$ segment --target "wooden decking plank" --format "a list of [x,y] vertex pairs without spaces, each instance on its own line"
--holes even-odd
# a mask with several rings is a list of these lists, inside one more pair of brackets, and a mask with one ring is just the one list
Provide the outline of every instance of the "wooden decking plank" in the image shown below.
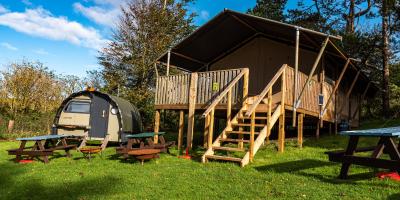
[[218,146],[220,147],[215,146],[212,147],[214,151],[215,150],[230,151],[236,151],[243,152],[246,150],[243,148],[238,148],[228,147],[224,147]]
[[206,155],[206,158],[209,159],[219,160],[230,161],[237,162],[241,162],[241,160],[243,159],[239,158],[224,156],[210,155]]

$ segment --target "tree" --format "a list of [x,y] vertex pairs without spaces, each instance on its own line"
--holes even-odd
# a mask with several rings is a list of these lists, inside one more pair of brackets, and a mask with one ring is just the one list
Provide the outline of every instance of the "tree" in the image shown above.
[[82,90],[83,86],[82,80],[77,76],[73,75],[63,75],[58,78],[60,82],[63,86],[62,96],[65,98],[72,94],[73,93]]
[[42,112],[46,112],[58,107],[62,99],[61,92],[62,87],[59,83],[54,73],[50,71],[39,62],[31,62],[23,61],[20,63],[13,63],[7,66],[6,70],[0,71],[3,77],[2,82],[2,89],[0,92],[5,100],[6,104],[9,108],[9,112],[12,118],[15,118],[20,113],[25,113],[31,110],[36,110]]
[[286,21],[286,18],[284,13],[287,0],[257,0],[256,4],[254,8],[248,10],[247,13],[258,16],[274,20],[281,21]]
[[194,14],[189,14],[186,8],[189,1],[164,0],[132,0],[122,10],[122,14],[110,44],[100,52],[99,61],[102,66],[102,72],[105,82],[105,90],[112,94],[119,94],[134,103],[140,110],[146,123],[150,123],[153,115],[153,106],[155,78],[155,71],[153,63],[161,54],[191,33],[194,28],[192,24]]

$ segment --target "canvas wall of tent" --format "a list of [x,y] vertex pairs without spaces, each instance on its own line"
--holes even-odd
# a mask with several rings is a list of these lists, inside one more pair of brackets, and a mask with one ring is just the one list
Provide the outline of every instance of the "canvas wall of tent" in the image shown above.
[[103,140],[108,134],[108,141],[117,142],[122,142],[126,141],[125,135],[138,133],[142,132],[142,123],[140,115],[136,107],[124,99],[97,91],[90,90],[86,90],[72,94],[62,102],[58,110],[54,119],[52,134],[60,134],[78,136],[84,136],[86,133],[90,140]]

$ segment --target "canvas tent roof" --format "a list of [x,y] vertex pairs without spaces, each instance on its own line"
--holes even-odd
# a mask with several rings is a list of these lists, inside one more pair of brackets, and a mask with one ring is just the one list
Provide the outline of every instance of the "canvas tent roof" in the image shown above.
[[[340,41],[342,37],[328,35],[323,33],[300,27],[268,19],[241,13],[225,9],[224,11],[199,28],[186,38],[171,49],[170,64],[188,71],[201,71],[205,66],[210,65],[221,58],[239,48],[256,37],[260,36],[291,45],[295,45],[295,36],[297,27],[300,31],[300,48],[318,52],[324,40],[329,36],[331,41]],[[331,44],[328,44],[325,50],[325,54],[330,55],[337,64],[339,68],[343,67],[346,61],[346,55],[339,49]],[[165,63],[167,62],[167,52],[156,60]],[[367,83],[368,79],[362,72],[361,80]],[[358,69],[355,64],[353,67],[353,73]]]

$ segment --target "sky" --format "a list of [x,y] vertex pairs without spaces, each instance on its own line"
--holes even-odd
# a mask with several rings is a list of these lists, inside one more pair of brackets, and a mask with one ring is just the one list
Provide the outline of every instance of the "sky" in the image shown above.
[[[24,60],[33,61],[39,61],[45,64],[45,66],[59,74],[67,74],[76,75],[81,77],[85,76],[86,71],[99,68],[97,57],[99,51],[111,38],[113,28],[120,12],[120,5],[125,1],[121,0],[59,0],[55,1],[43,0],[0,0],[0,70],[5,68],[6,65],[12,62]],[[206,22],[225,8],[243,12],[255,5],[255,0],[199,0],[194,4],[189,6],[189,10],[198,14],[195,20],[195,25],[200,25]]]
[[[113,28],[120,12],[120,6],[126,1],[122,0],[0,0],[0,70],[5,68],[7,64],[24,59],[30,61],[39,61],[49,68],[59,74],[65,74],[76,75],[81,77],[85,76],[86,71],[100,68],[96,57],[99,51],[111,38]],[[245,12],[250,8],[254,7],[256,0],[197,0],[187,9],[198,14],[194,21],[196,25],[200,26],[209,20],[225,8],[241,12]],[[289,1],[288,7],[293,9],[296,5],[295,1]]]

